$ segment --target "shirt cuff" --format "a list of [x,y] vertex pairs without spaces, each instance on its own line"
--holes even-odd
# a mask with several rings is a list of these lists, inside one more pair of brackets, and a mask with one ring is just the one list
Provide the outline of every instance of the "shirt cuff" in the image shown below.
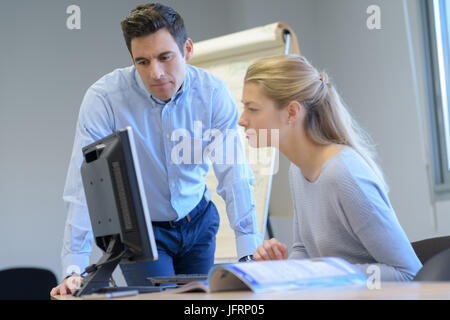
[[62,277],[64,278],[73,273],[82,274],[87,266],[89,265],[89,254],[67,254],[62,260]]
[[237,258],[239,259],[243,257],[248,255],[252,255],[256,250],[258,246],[262,244],[262,238],[260,234],[242,234],[238,235],[236,232],[236,238]]

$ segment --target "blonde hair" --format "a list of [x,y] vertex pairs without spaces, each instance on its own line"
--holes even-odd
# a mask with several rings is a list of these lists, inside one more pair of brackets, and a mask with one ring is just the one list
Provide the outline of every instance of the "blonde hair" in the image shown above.
[[275,102],[277,108],[282,109],[292,101],[297,101],[302,104],[306,112],[304,123],[307,136],[319,145],[336,144],[347,145],[359,153],[372,169],[381,181],[387,191],[388,187],[381,170],[375,160],[375,149],[368,134],[359,126],[348,111],[333,85],[329,83],[328,75],[324,72],[318,72],[308,61],[305,57],[296,55],[283,55],[264,58],[257,61],[249,67],[245,76],[244,82],[251,82],[257,84],[262,90],[264,94]]

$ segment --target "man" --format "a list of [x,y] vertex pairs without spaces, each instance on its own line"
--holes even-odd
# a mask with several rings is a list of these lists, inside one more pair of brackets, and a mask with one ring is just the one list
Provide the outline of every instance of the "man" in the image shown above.
[[[133,126],[141,164],[159,256],[158,260],[125,265],[121,268],[128,285],[146,285],[148,276],[194,273],[207,273],[214,261],[215,239],[219,224],[218,213],[205,186],[205,177],[210,165],[204,161],[192,164],[173,161],[173,149],[179,141],[173,141],[173,132],[182,128],[204,147],[208,144],[207,138],[198,135],[198,123],[204,132],[214,130],[225,134],[228,130],[237,130],[238,112],[231,96],[223,81],[200,69],[186,64],[193,55],[193,42],[187,37],[183,20],[172,8],[159,4],[147,4],[136,7],[121,23],[125,40],[133,61],[133,66],[116,70],[100,79],[88,89],[80,109],[73,151],[64,192],[64,199],[69,207],[62,252],[64,282],[52,290],[51,295],[71,293],[81,280],[80,276],[72,271],[83,270],[88,265],[93,237],[79,170],[82,160],[81,148],[126,126]],[[225,201],[230,225],[235,231],[238,256],[242,260],[248,259],[260,243],[256,220],[253,192],[253,175],[247,163],[212,163],[219,182],[217,191]],[[238,141],[237,151],[241,157],[244,151]]]

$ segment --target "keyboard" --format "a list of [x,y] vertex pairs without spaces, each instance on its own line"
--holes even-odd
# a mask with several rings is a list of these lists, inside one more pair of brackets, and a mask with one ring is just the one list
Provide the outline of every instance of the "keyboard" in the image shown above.
[[158,286],[159,284],[170,283],[181,285],[194,281],[207,280],[208,276],[208,274],[177,274],[179,275],[151,277],[147,278],[152,282],[153,286]]

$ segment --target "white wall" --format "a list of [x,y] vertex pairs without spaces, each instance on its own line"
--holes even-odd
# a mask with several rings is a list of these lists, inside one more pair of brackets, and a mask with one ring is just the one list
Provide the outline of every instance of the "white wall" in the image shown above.
[[[0,60],[0,199],[2,206],[0,210],[0,269],[20,265],[46,266],[60,276],[60,251],[66,212],[61,197],[73,140],[75,124],[82,97],[87,87],[104,74],[118,67],[129,65],[130,61],[120,31],[119,22],[139,1],[56,1],[48,0],[32,1],[19,0],[0,3],[0,37],[3,41]],[[427,124],[425,120],[425,101],[423,67],[417,0],[281,0],[276,3],[270,0],[214,0],[166,1],[183,15],[190,35],[194,42],[278,21],[284,21],[293,28],[298,37],[302,53],[318,67],[328,71],[354,115],[372,136],[378,147],[381,163],[391,187],[391,201],[410,240],[450,233],[450,202],[437,203],[434,221],[427,172]],[[270,210],[273,217],[273,225],[276,236],[289,244],[292,236],[291,224],[292,208],[287,179],[287,160],[281,157],[280,171],[274,179]],[[65,26],[65,9],[70,4],[79,4],[82,11],[82,31],[68,31]],[[366,26],[366,9],[372,3],[381,7],[382,30],[369,31]],[[405,17],[405,2],[410,15],[412,47],[415,51],[412,64]]]
[[[440,234],[449,234],[448,213],[444,211],[444,204],[437,206],[438,211],[434,215],[428,168],[429,159],[428,148],[429,143],[424,70],[423,41],[420,26],[418,1],[412,0],[356,1],[348,0],[338,1],[318,1],[316,9],[316,36],[320,43],[314,58],[318,65],[326,69],[331,73],[350,108],[360,122],[369,132],[378,146],[380,161],[391,188],[390,197],[398,217],[410,240],[416,240]],[[377,4],[381,10],[382,30],[369,30],[366,26],[365,19],[369,16],[364,14],[367,6]]]

